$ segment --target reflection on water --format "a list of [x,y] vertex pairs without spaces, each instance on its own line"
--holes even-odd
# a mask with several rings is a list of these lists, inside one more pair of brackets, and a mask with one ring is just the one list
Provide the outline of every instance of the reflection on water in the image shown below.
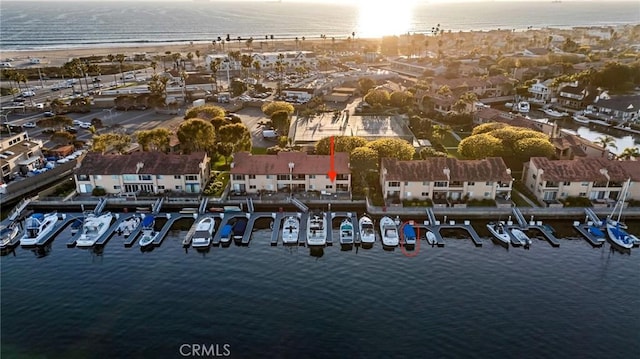
[[640,135],[636,135],[616,129],[591,124],[587,126],[578,124],[571,120],[562,119],[557,122],[560,127],[570,130],[584,138],[592,141],[596,141],[598,137],[606,135],[612,136],[615,139],[617,148],[610,148],[610,151],[616,154],[620,154],[625,148],[634,147],[638,147],[640,144]]

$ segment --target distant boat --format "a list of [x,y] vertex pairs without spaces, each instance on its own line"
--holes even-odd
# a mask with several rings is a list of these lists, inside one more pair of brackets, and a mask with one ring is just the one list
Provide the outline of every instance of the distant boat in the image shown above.
[[504,222],[500,221],[496,223],[495,222],[489,223],[486,226],[490,233],[496,238],[502,242],[508,245],[510,242],[510,238],[504,227]]
[[76,247],[91,247],[104,235],[109,228],[113,215],[110,213],[106,213],[99,216],[92,214],[90,214],[86,217],[82,227],[82,232],[76,243]]
[[71,235],[74,235],[81,229],[84,222],[84,217],[78,217],[72,222],[71,227]]
[[582,115],[576,114],[572,116],[572,119],[576,122],[582,124],[588,124],[592,121],[587,117]]
[[308,220],[307,233],[307,244],[310,246],[322,246],[326,245],[327,229],[327,222],[325,217],[323,213],[320,212],[310,213]]
[[558,118],[564,117],[570,115],[566,112],[560,112],[550,108],[546,109],[544,109],[543,112],[549,116],[553,117]]
[[412,224],[407,223],[402,226],[404,244],[409,245],[415,245],[417,237],[416,232]]
[[212,239],[215,225],[215,220],[211,217],[204,217],[197,223],[195,232],[192,239],[192,247],[197,248],[209,247]]
[[340,229],[340,233],[339,240],[341,244],[352,244],[354,241],[354,230],[353,225],[350,219],[346,218],[341,222]]
[[152,244],[158,236],[159,232],[156,232],[154,228],[155,224],[155,219],[153,215],[146,215],[143,220],[141,225],[142,227],[142,236],[139,242],[140,247],[145,247]]
[[31,246],[35,245],[44,237],[52,231],[58,219],[57,212],[47,214],[35,213],[26,219],[25,232],[19,243],[23,246]]
[[285,219],[283,228],[282,233],[282,239],[284,244],[293,244],[298,243],[299,238],[299,228],[300,222],[298,218],[294,216],[290,216]]
[[530,110],[530,106],[529,102],[525,101],[519,101],[517,105],[517,111],[521,113],[528,113]]
[[222,243],[228,243],[230,242],[233,235],[233,226],[230,224],[225,224],[220,230],[220,239]]
[[606,228],[608,236],[613,243],[625,249],[631,249],[638,239],[625,231],[626,226],[620,222],[624,205],[630,185],[631,179],[630,177],[625,183],[611,214],[606,218]]
[[117,231],[118,235],[124,235],[124,237],[128,237],[140,224],[140,217],[136,216],[134,216],[122,222],[119,226]]
[[18,225],[14,223],[10,225],[1,229],[0,230],[0,248],[4,248],[10,245],[13,241],[18,235],[20,231],[20,229]]
[[360,238],[362,243],[371,244],[375,243],[375,233],[373,223],[371,219],[367,215],[363,215],[359,220],[359,224]]
[[433,245],[437,244],[437,239],[435,235],[432,231],[427,230],[426,235],[426,239],[428,244]]
[[380,220],[380,230],[382,237],[382,242],[384,246],[393,247],[397,246],[399,243],[399,239],[398,230],[394,221],[394,220],[386,216]]

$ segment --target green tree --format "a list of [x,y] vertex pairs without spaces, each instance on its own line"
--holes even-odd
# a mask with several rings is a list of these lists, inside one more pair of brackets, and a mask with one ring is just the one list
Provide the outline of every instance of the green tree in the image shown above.
[[221,64],[221,60],[220,58],[216,58],[216,59],[211,61],[209,65],[209,68],[212,73],[211,77],[212,81],[212,93],[216,93],[218,91],[217,78],[217,73],[219,69]]
[[72,126],[73,121],[70,117],[63,115],[58,115],[48,118],[44,118],[40,120],[36,123],[38,127],[43,128],[50,128],[61,129],[67,126]]
[[127,94],[123,95],[119,95],[114,99],[114,103],[117,109],[127,111],[132,108],[136,105],[136,96],[130,94]]
[[435,92],[439,95],[446,96],[450,96],[452,95],[452,91],[448,85],[444,85],[442,86]]
[[50,138],[50,141],[58,145],[65,145],[72,144],[76,137],[76,136],[68,132],[64,131],[57,131],[52,134]]
[[366,77],[359,79],[358,84],[360,90],[362,94],[366,95],[369,91],[375,87],[375,81],[370,78]]
[[548,139],[535,137],[530,137],[528,138],[523,138],[519,140],[513,145],[513,149],[516,156],[523,158],[540,157],[550,157],[554,155],[555,151],[555,147],[550,143]]
[[423,160],[427,158],[434,157],[445,157],[449,156],[446,153],[438,151],[431,147],[425,147],[421,149],[420,149],[417,154],[419,159]]
[[228,124],[221,126],[217,132],[217,139],[219,143],[227,143],[231,145],[233,149],[233,152],[242,151],[251,151],[251,137],[250,133],[248,129],[244,124],[237,123],[235,124]]
[[201,106],[193,107],[187,110],[184,117],[185,120],[196,118],[207,120],[211,120],[215,118],[225,118],[225,110],[219,106],[211,105],[203,105]]
[[413,100],[413,94],[407,91],[395,91],[391,93],[390,98],[390,102],[391,106],[397,107],[400,108],[411,104]]
[[112,149],[119,153],[123,153],[129,146],[131,142],[131,139],[128,135],[120,133],[105,133],[107,134],[94,135],[92,139],[92,151],[97,152],[104,153]]
[[[350,153],[356,148],[365,146],[368,142],[367,140],[361,137],[353,136],[333,136],[334,140],[334,152],[345,152]],[[326,155],[330,154],[330,143],[331,137],[325,137],[318,141],[315,146],[315,152],[320,155]]]
[[484,133],[492,132],[494,130],[509,127],[507,124],[499,122],[489,122],[491,123],[487,123],[479,125],[474,128],[472,132],[472,135],[476,135]]
[[358,147],[353,149],[350,154],[350,165],[352,170],[356,172],[366,172],[372,170],[376,170],[378,166],[379,161],[378,152],[372,148],[362,146],[364,147]]
[[385,158],[395,158],[399,160],[411,160],[415,152],[414,147],[406,141],[398,138],[383,138],[368,143],[366,146],[376,151],[380,159]]
[[640,157],[640,150],[636,147],[628,147],[623,150],[617,157],[618,159],[623,160],[631,160]]
[[148,85],[148,88],[150,92],[149,105],[153,107],[164,107],[166,100],[166,91],[168,80],[168,78],[164,77],[163,77],[156,74],[152,75]]
[[216,138],[213,126],[210,122],[197,118],[192,118],[181,123],[176,134],[180,142],[183,152],[188,153],[199,151],[206,151],[211,153],[214,148]]
[[167,152],[169,149],[170,137],[173,133],[171,131],[165,128],[157,128],[150,130],[140,130],[135,132],[134,134],[137,140],[143,151],[158,151]]
[[[605,135],[597,138],[594,142],[595,144],[599,145],[606,151],[610,148],[617,149],[617,147],[615,138],[609,135]],[[603,155],[604,157],[604,152]]]
[[381,89],[375,89],[370,91],[364,98],[364,101],[370,105],[373,106],[377,104],[380,105],[385,106],[389,103],[390,99],[390,95],[387,90]]
[[263,112],[267,117],[271,117],[274,113],[280,111],[284,111],[291,115],[294,113],[295,109],[290,103],[282,101],[276,101],[272,102],[263,104],[261,108]]
[[291,121],[290,117],[289,112],[282,110],[276,112],[271,115],[271,121],[274,127],[280,134],[287,135],[288,133]]
[[[116,54],[115,59],[119,64],[119,68],[123,86],[125,83],[124,74],[122,68],[122,66],[126,58],[124,54]],[[116,80],[116,84],[117,86],[117,82]]]
[[501,155],[503,151],[502,142],[500,139],[494,137],[489,134],[485,133],[481,134],[470,136],[461,141],[458,146],[458,153],[467,158],[472,159],[482,159],[488,157],[492,157]]

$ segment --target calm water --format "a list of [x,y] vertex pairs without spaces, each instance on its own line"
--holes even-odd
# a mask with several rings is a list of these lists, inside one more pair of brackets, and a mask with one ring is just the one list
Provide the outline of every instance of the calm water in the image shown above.
[[640,23],[640,8],[636,2],[594,1],[553,3],[549,0],[536,2],[507,2],[503,1],[448,4],[431,4],[423,1],[403,12],[397,3],[375,2],[382,7],[374,8],[369,3],[365,11],[353,5],[315,3],[311,4],[298,3],[213,1],[209,2],[83,2],[80,7],[77,2],[36,2],[0,1],[0,50],[43,49],[96,46],[120,46],[124,44],[157,43],[200,41],[207,42],[230,34],[232,39],[254,37],[256,48],[265,35],[273,35],[278,39],[304,36],[308,39],[317,38],[322,34],[342,40],[355,31],[358,37],[365,37],[412,32],[425,33],[438,24],[445,30],[485,30],[501,28],[524,29],[530,26],[536,28],[635,24]]
[[[270,247],[268,230],[256,231],[249,247],[212,248],[209,253],[185,252],[180,243],[186,232],[175,230],[154,251],[143,253],[138,247],[124,248],[121,238],[113,237],[99,257],[90,251],[65,247],[66,231],[53,241],[46,256],[21,248],[1,259],[2,358],[66,358],[85,357],[116,358],[135,357],[176,358],[183,343],[230,345],[231,357],[325,358],[454,357],[501,358],[630,358],[640,352],[640,249],[634,249],[630,255],[611,251],[609,244],[595,250],[583,240],[563,240],[559,249],[537,239],[529,250],[515,248],[506,249],[487,240],[478,249],[467,239],[449,239],[443,249],[423,245],[417,257],[407,258],[398,250],[385,252],[378,241],[372,249],[344,251],[338,246],[326,247],[321,257],[311,256],[308,247]],[[552,223],[562,236],[578,236],[564,222]],[[482,222],[475,226],[482,235]],[[637,234],[640,223],[634,225]]]

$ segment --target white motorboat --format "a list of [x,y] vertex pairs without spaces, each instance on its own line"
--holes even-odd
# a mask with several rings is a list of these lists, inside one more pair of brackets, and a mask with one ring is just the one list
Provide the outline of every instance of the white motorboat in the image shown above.
[[284,244],[297,244],[299,239],[299,232],[300,222],[298,218],[294,216],[290,216],[285,219],[284,224],[282,231],[282,240]]
[[[127,237],[140,225],[141,221],[140,216],[139,218],[136,214],[121,223],[118,228],[117,233],[118,235],[122,235],[126,238]],[[142,215],[146,217],[149,215]]]
[[192,238],[192,247],[197,248],[209,247],[212,239],[215,227],[215,221],[213,217],[204,217],[197,223],[195,231]]
[[307,244],[310,246],[322,246],[326,245],[327,229],[327,222],[324,214],[320,212],[310,213],[308,220],[307,233]]
[[529,102],[525,101],[521,101],[517,103],[517,111],[521,113],[528,113],[530,110],[530,106]]
[[494,223],[494,222],[486,224],[487,228],[492,235],[500,241],[508,245],[510,242],[510,237],[504,227],[504,222],[502,221],[498,221],[500,222]]
[[433,245],[437,244],[437,239],[435,235],[432,231],[427,230],[426,235],[426,239],[428,244]]
[[340,229],[340,233],[339,240],[341,244],[352,244],[354,241],[354,230],[353,225],[350,219],[346,218],[341,222]]
[[551,117],[558,118],[564,117],[570,115],[566,112],[560,112],[550,108],[546,109],[544,109],[543,112],[547,115]]
[[367,244],[373,244],[375,241],[375,232],[372,220],[366,215],[363,215],[359,221],[359,229],[361,242]]
[[582,115],[576,114],[572,116],[572,119],[576,122],[582,124],[589,124],[591,120],[587,117]]
[[58,220],[58,216],[56,212],[47,214],[35,213],[26,219],[25,231],[20,241],[22,246],[32,246],[37,244],[41,239],[49,234],[53,229]]
[[99,216],[92,214],[87,215],[85,218],[80,236],[76,241],[76,247],[91,247],[104,235],[109,228],[113,217],[111,213],[108,212]]
[[511,231],[512,236],[517,240],[519,246],[520,245],[529,246],[532,242],[530,238],[521,230],[516,228],[512,228]]
[[155,225],[155,219],[153,215],[146,215],[143,220],[141,226],[142,224],[142,235],[139,241],[139,246],[144,247],[151,245],[159,235],[159,232],[155,231],[154,227]]
[[386,216],[380,220],[380,230],[382,237],[382,242],[384,246],[393,247],[397,246],[399,243],[399,239],[398,230],[394,220]]
[[0,248],[4,248],[11,245],[14,240],[18,235],[20,231],[19,227],[16,223],[12,223],[11,225],[4,227],[0,229]]

